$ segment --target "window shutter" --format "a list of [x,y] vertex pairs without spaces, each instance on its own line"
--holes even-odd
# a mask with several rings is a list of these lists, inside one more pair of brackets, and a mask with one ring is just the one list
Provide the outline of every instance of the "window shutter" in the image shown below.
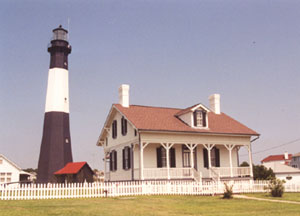
[[122,117],[121,120],[121,132],[123,136],[124,134],[124,117]]
[[194,152],[194,167],[197,171],[197,147],[195,147]]
[[117,121],[115,119],[115,139],[117,136]]
[[204,111],[203,110],[202,115],[203,127],[206,127],[206,117],[207,113]]
[[170,167],[174,168],[175,166],[176,168],[176,159],[175,148],[171,148],[170,151]]
[[157,167],[160,168],[162,167],[161,152],[161,147],[156,149],[157,151]]
[[109,153],[110,157],[109,163],[110,169],[110,171],[114,171],[112,169],[112,152]]
[[203,154],[204,162],[204,166],[205,168],[209,168],[208,165],[208,150],[205,148],[203,148]]
[[125,163],[125,149],[126,148],[122,149],[122,155],[123,159],[122,164],[123,164],[123,168],[124,170],[126,166]]
[[197,124],[197,112],[195,111],[193,113],[194,125],[196,128]]
[[216,164],[216,167],[220,167],[220,153],[219,149],[215,148]]
[[128,156],[128,169],[131,169],[131,154],[132,148],[127,147],[129,148],[127,148]]
[[114,167],[115,172],[117,169],[117,153],[118,152],[114,151],[114,156],[115,154],[114,160],[114,164],[115,162]]
[[127,121],[128,120],[124,119],[124,131],[125,129],[124,133],[126,133],[124,135],[128,134],[127,133]]

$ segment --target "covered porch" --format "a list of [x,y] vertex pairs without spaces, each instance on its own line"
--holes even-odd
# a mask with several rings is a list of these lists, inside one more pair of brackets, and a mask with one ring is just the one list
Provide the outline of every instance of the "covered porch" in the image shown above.
[[[158,180],[167,179],[169,180],[180,179],[201,181],[202,179],[213,180],[217,181],[221,179],[232,178],[252,178],[253,176],[252,160],[250,142],[243,144],[234,142],[230,144],[214,143],[170,142],[157,142],[157,140],[143,140],[138,144],[134,148],[135,159],[139,159],[138,164],[133,171],[134,175],[134,180]],[[248,151],[250,167],[239,167],[238,160],[238,152],[241,147],[245,147]]]

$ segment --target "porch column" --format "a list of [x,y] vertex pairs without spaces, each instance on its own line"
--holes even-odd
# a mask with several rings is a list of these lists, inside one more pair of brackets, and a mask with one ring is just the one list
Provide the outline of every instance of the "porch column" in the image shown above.
[[230,166],[230,176],[233,177],[233,173],[232,160],[232,150],[234,147],[234,145],[230,144],[225,144],[225,146],[229,152],[229,156]]
[[144,153],[143,155],[144,150],[149,143],[147,142],[142,142],[141,140],[140,145],[140,180],[144,180],[144,162],[143,157]]
[[167,173],[167,179],[170,180],[170,161],[169,152],[170,148],[174,145],[170,143],[161,143],[161,145],[165,148],[166,152],[166,157]]
[[104,152],[104,160],[103,158],[104,162],[104,181],[106,181],[106,173],[107,167],[106,169],[107,163],[106,159],[107,155],[107,152]]
[[251,147],[251,143],[247,146],[248,150],[249,160],[250,173],[250,177],[253,177],[253,171],[252,156]]
[[140,180],[144,180],[143,169],[144,169],[143,156],[143,148],[144,150],[143,146],[143,142],[141,142],[140,145]]
[[208,165],[209,173],[209,177],[211,177],[211,169],[210,171],[211,167],[211,148],[212,150],[215,144],[204,144],[204,147],[207,149],[208,153]]

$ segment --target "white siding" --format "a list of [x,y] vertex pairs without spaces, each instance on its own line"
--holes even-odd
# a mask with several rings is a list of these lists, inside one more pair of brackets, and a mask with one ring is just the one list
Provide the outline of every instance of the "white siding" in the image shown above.
[[[2,160],[2,163],[0,163],[0,184],[5,183],[14,182],[18,182],[20,177],[20,170],[18,169],[14,166],[8,161],[4,158],[0,156],[0,160]],[[8,178],[12,179],[9,182],[8,180],[7,182]]]
[[[118,112],[116,112],[115,117],[114,115],[113,120],[117,120],[117,135],[116,139],[112,138],[112,124],[111,124],[109,129],[110,133],[107,134],[107,139],[108,143],[106,146],[106,140],[104,143],[104,151],[106,152],[110,152],[113,150],[117,151],[117,170],[115,171],[110,172],[109,169],[109,165],[106,173],[110,173],[106,176],[106,180],[114,181],[123,180],[132,180],[132,169],[126,170],[123,169],[123,160],[122,151],[125,146],[131,147],[131,144],[135,144],[138,143],[138,136],[139,135],[135,136],[135,132],[133,126],[129,123],[131,122],[127,121],[127,134],[122,136],[121,121],[122,115]],[[139,153],[137,153],[138,146],[135,146],[134,155],[134,168],[140,167],[138,166],[139,160]]]

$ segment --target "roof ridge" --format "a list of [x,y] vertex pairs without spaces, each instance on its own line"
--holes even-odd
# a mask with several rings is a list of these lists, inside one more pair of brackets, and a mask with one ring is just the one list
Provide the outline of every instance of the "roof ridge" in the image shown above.
[[[131,104],[130,106],[129,104],[129,107],[132,106],[144,107],[151,108],[158,108],[167,109],[171,109],[182,110],[186,108],[182,108],[168,107],[158,106],[154,106],[140,105]],[[115,105],[121,105],[119,104],[112,104]]]

